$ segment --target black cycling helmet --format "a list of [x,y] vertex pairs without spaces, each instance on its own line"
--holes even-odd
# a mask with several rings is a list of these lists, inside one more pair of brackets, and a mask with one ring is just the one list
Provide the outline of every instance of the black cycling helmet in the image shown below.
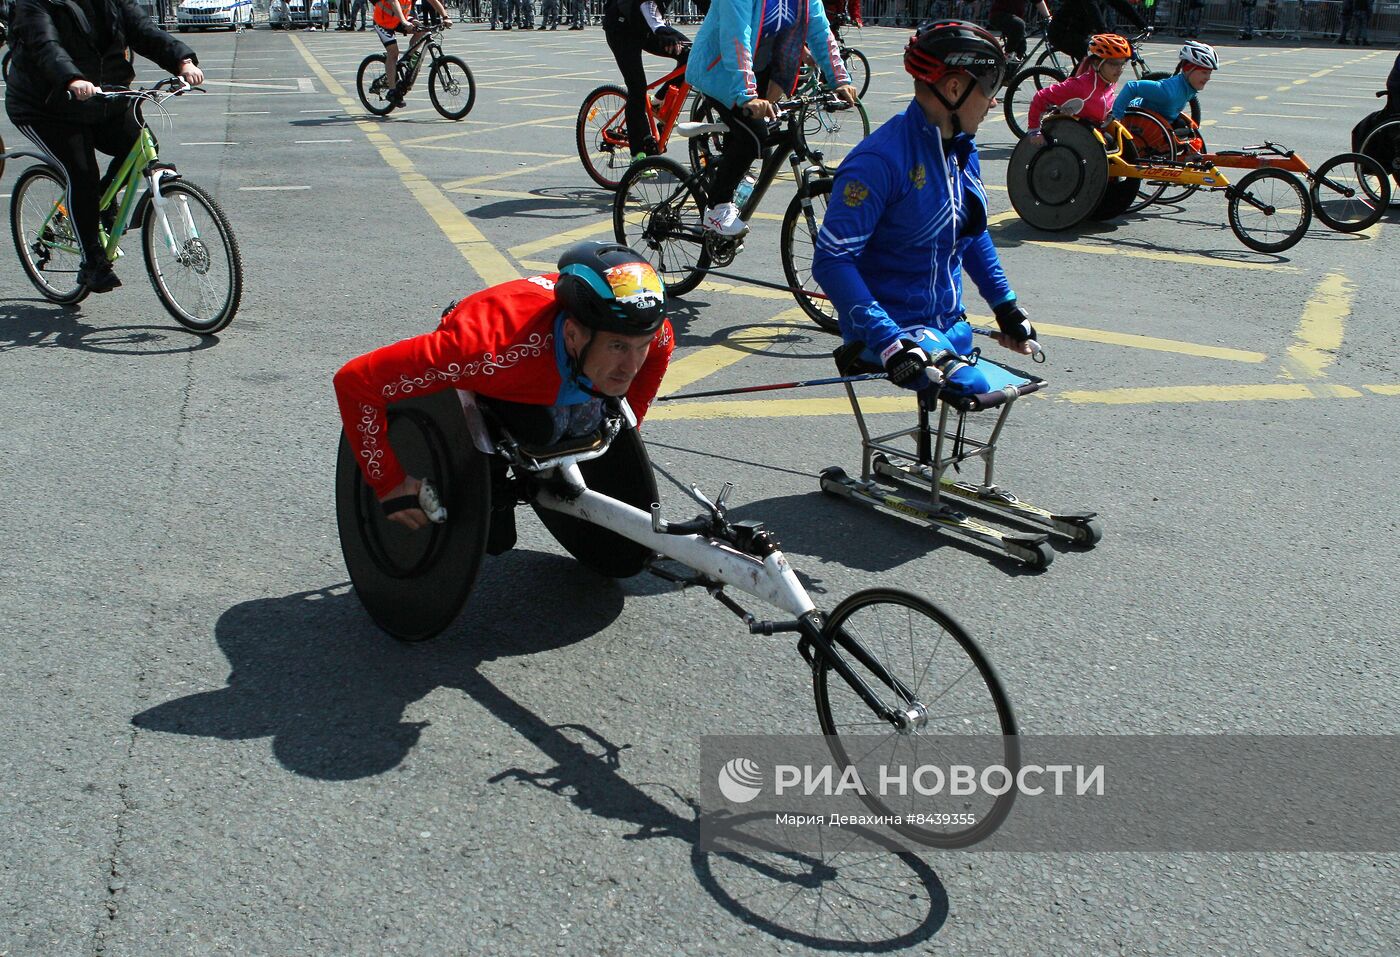
[[653,334],[665,320],[665,286],[654,268],[633,250],[620,243],[580,242],[565,250],[558,261],[559,275],[555,288],[556,302],[586,328],[631,336]]
[[[934,85],[950,73],[967,73],[987,97],[993,97],[1002,84],[1006,65],[1006,55],[999,41],[988,31],[973,23],[955,20],[943,20],[922,25],[910,39],[904,54],[905,69],[912,76],[928,85],[945,107],[954,112],[963,105],[971,91],[970,86],[955,104],[948,102]],[[953,124],[961,129],[955,115]]]

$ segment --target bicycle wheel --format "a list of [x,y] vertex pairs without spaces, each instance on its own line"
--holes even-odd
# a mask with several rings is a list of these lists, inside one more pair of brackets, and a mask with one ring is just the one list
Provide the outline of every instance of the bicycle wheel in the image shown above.
[[[1019,768],[1019,744],[1013,711],[995,671],[967,632],[950,616],[930,602],[901,590],[877,588],[855,593],[837,606],[823,627],[822,635],[839,657],[884,706],[909,717],[906,728],[898,729],[873,712],[828,656],[820,652],[814,668],[814,689],[819,720],[834,759],[843,768],[854,765],[864,781],[873,782],[873,767],[914,769],[927,764],[948,765],[955,735],[960,752],[976,752],[980,760],[955,762],[1006,767],[1013,775]],[[971,845],[993,833],[1009,813],[1016,793],[959,795],[911,793],[893,797],[870,785],[861,799],[879,816],[898,816],[903,822],[890,825],[902,835],[930,847],[953,848]]]
[[1395,143],[1400,134],[1400,121],[1391,121],[1378,125],[1366,135],[1357,151],[1379,161],[1384,168],[1389,169],[1394,182],[1391,192],[1390,206],[1400,205],[1400,150],[1397,150]]
[[226,216],[216,202],[201,188],[184,179],[162,184],[164,208],[148,201],[142,225],[142,247],[152,285],[160,301],[176,320],[193,331],[206,335],[218,332],[230,323],[240,303],[242,288],[242,267],[238,244]]
[[1383,166],[1373,158],[1357,153],[1343,153],[1328,159],[1314,173],[1310,181],[1309,196],[1315,215],[1330,228],[1342,232],[1354,232],[1366,229],[1375,224],[1384,213],[1390,201],[1390,180]]
[[456,121],[462,120],[471,110],[475,102],[476,88],[474,78],[465,61],[455,56],[444,56],[435,60],[430,68],[429,79],[430,98],[435,108],[443,117]]
[[842,58],[853,86],[856,90],[858,98],[863,98],[866,94],[870,81],[870,68],[868,59],[864,53],[854,48],[845,48]]
[[1036,67],[1042,67],[1049,68],[1059,73],[1062,78],[1068,77],[1073,71],[1076,65],[1073,57],[1067,53],[1052,48],[1048,48],[1037,58]]
[[626,126],[625,111],[627,99],[626,91],[616,86],[602,86],[589,93],[583,101],[576,123],[576,142],[580,158],[587,173],[594,182],[606,189],[615,191],[630,162],[630,149]]
[[863,106],[858,99],[855,106],[838,108],[826,102],[814,102],[803,105],[800,123],[806,147],[815,154],[820,154],[822,167],[833,172],[844,159],[870,132],[869,118]]
[[[1174,162],[1176,157],[1175,139],[1168,128],[1153,113],[1129,109],[1120,122],[1132,136],[1132,144],[1139,161],[1144,164]],[[1136,197],[1125,209],[1125,213],[1136,212],[1160,200],[1169,186],[1166,182],[1145,180],[1139,181]]]
[[1004,98],[1004,114],[1007,125],[1014,137],[1018,139],[1022,138],[1026,132],[1031,100],[1036,92],[1046,87],[1064,80],[1066,75],[1053,68],[1037,66],[1021,71],[1007,83]]
[[815,253],[817,236],[826,212],[833,181],[828,176],[811,181],[806,205],[802,195],[794,196],[784,216],[780,241],[780,253],[786,281],[802,310],[820,327],[828,332],[839,333],[839,325],[835,308],[812,277],[812,264]]
[[367,56],[361,63],[358,69],[356,83],[359,99],[367,110],[377,116],[385,116],[396,107],[388,99],[389,88],[386,82],[386,67],[385,56],[381,53]]
[[[1198,191],[1201,187],[1194,185],[1166,185],[1155,201],[1162,205],[1166,205],[1179,203]],[[1209,150],[1203,136],[1197,126],[1196,131],[1196,142],[1187,145],[1203,154]],[[1175,135],[1172,139],[1175,143]]]
[[43,297],[59,304],[75,304],[87,296],[89,290],[76,281],[82,258],[81,246],[66,209],[67,195],[66,182],[60,173],[49,167],[40,165],[29,168],[20,175],[12,191],[10,213],[11,230],[15,248],[25,273]]
[[[723,154],[726,133],[709,133],[701,136],[689,137],[688,148],[692,170],[698,175]],[[710,100],[702,96],[695,103],[690,113],[691,122],[710,124],[723,122],[717,106]]]
[[705,202],[692,177],[678,163],[665,157],[650,157],[631,166],[619,185],[614,205],[614,230],[616,240],[638,252],[654,267],[664,280],[669,295],[681,296],[696,288],[709,267],[710,257],[705,245],[701,219]]
[[1231,229],[1243,244],[1259,252],[1276,253],[1294,246],[1308,230],[1312,214],[1307,192],[1297,177],[1286,171],[1270,168],[1252,170],[1228,191],[1228,216]]

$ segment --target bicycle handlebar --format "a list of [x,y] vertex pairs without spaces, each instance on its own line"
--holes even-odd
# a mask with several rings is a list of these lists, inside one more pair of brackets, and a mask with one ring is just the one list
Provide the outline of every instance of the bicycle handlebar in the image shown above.
[[[134,89],[122,88],[107,89],[99,88],[91,95],[95,98],[117,99],[122,98],[154,98],[163,93],[169,96],[178,96],[190,91],[206,92],[203,88],[190,85],[177,75],[156,82],[151,87]],[[71,90],[65,90],[68,100],[74,100],[74,95]]]

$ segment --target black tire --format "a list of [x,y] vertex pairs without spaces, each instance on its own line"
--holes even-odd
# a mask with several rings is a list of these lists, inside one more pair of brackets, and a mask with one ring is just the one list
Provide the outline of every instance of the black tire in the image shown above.
[[1400,119],[1380,123],[1365,136],[1357,151],[1378,160],[1384,168],[1390,170],[1394,181],[1391,193],[1390,206],[1400,205],[1400,152],[1396,145],[1400,138]]
[[370,485],[366,481],[343,434],[340,440],[336,474],[336,512],[342,550],[351,582],[367,612],[379,627],[401,641],[420,641],[433,637],[452,624],[468,596],[485,553],[491,505],[491,482],[487,457],[474,446],[455,389],[401,401],[389,406],[384,434],[407,473],[432,480],[448,513],[446,522],[413,532],[386,518]]
[[[1141,180],[1130,177],[1110,177],[1103,197],[1088,218],[1097,221],[1111,220],[1125,214],[1137,202]],[[1131,165],[1137,162],[1136,152],[1131,141],[1124,137],[1122,160]]]
[[[855,593],[835,607],[822,629],[822,637],[885,705],[903,712],[911,702],[899,684],[927,709],[937,710],[917,729],[903,733],[882,722],[836,670],[830,658],[819,649],[813,673],[816,706],[821,727],[834,758],[843,769],[853,764],[849,754],[858,752],[861,764],[871,760],[892,767],[928,763],[918,759],[918,744],[929,744],[928,735],[978,736],[990,753],[978,765],[999,764],[1014,773],[1021,766],[1015,715],[995,671],[962,625],[931,602],[901,590],[877,588]],[[902,819],[891,826],[899,833],[928,847],[961,848],[985,839],[1002,823],[1013,804],[1015,788],[999,796],[980,795],[956,806],[935,803],[958,799],[910,794],[901,800],[888,798],[869,786],[861,798],[878,816]],[[976,823],[954,822],[943,829],[906,821],[910,814],[973,813]],[[907,742],[907,758],[899,757],[900,742]]]
[[442,56],[433,62],[429,75],[429,87],[430,99],[437,111],[445,118],[459,122],[469,114],[474,105],[476,94],[476,85],[470,69],[464,60],[455,56]]
[[[824,295],[812,276],[811,271],[817,233],[824,218],[832,187],[833,179],[826,177],[811,180],[807,206],[803,205],[801,195],[794,196],[788,207],[783,220],[780,241],[780,253],[786,281],[802,310],[824,331],[839,334],[839,324],[834,306]],[[814,298],[808,293],[817,293],[821,298]]]
[[10,223],[13,242],[25,274],[44,298],[55,303],[68,305],[82,301],[90,291],[76,281],[81,262],[80,244],[71,223],[63,213],[52,214],[56,205],[66,200],[66,179],[56,170],[44,164],[28,168],[20,174],[12,191],[10,209]]
[[183,179],[162,184],[168,223],[178,248],[171,250],[160,212],[155,203],[146,203],[141,230],[143,252],[152,285],[163,306],[185,327],[204,335],[217,333],[231,322],[241,302],[243,279],[239,246],[225,214],[215,200],[197,185]]
[[595,183],[608,190],[616,190],[631,160],[630,150],[625,121],[626,91],[618,86],[606,85],[589,92],[581,105],[576,124],[576,144],[584,169]]
[[856,90],[858,98],[863,98],[868,91],[870,80],[870,67],[868,59],[864,53],[857,49],[851,48],[846,48],[843,60],[852,84]]
[[1266,253],[1278,253],[1294,246],[1305,235],[1312,218],[1311,205],[1306,189],[1296,176],[1286,171],[1272,168],[1262,168],[1251,171],[1229,190],[1228,209],[1229,224],[1238,239],[1249,248]]
[[361,63],[357,71],[356,84],[360,101],[369,112],[377,116],[387,116],[395,107],[387,98],[387,89],[381,89],[373,93],[369,92],[375,82],[386,76],[386,60],[383,53],[368,55]]
[[[1154,113],[1129,108],[1120,121],[1133,137],[1133,146],[1139,162],[1174,162],[1176,157],[1176,144],[1170,130]],[[1159,181],[1139,180],[1136,197],[1124,212],[1135,212],[1159,201],[1169,185]]]
[[[534,511],[559,544],[583,565],[606,577],[627,578],[640,573],[654,554],[651,549],[595,524],[533,504]],[[659,499],[654,472],[643,442],[635,429],[626,429],[617,435],[607,453],[596,459],[580,463],[579,468],[589,489],[631,505],[645,512]]]
[[1065,79],[1065,74],[1051,67],[1036,66],[1021,71],[1007,83],[1004,93],[1004,115],[1008,128],[1016,139],[1024,138],[1031,99],[1037,91]]
[[[1160,205],[1167,205],[1180,203],[1198,191],[1200,187],[1192,184],[1180,185],[1168,184],[1154,201]],[[1197,126],[1197,133],[1200,139],[1200,148],[1199,152],[1204,153],[1209,149],[1203,135]]]
[[1343,153],[1328,159],[1315,171],[1310,181],[1309,194],[1314,214],[1326,225],[1336,231],[1349,233],[1364,230],[1375,224],[1385,212],[1391,197],[1390,179],[1385,169],[1377,160],[1360,153]]
[[[702,173],[723,154],[725,139],[728,133],[710,133],[702,136],[689,137],[687,145],[692,170],[698,175]],[[693,105],[690,115],[691,122],[708,123],[723,122],[715,103],[701,96]]]
[[683,296],[699,284],[710,266],[710,256],[706,247],[701,220],[706,202],[693,176],[677,163],[665,157],[650,157],[631,166],[620,183],[614,203],[614,231],[616,240],[641,254],[659,273],[666,285],[668,295]]
[[1070,54],[1047,46],[1037,59],[1035,66],[1053,69],[1063,77],[1068,77],[1073,71],[1076,64],[1074,59]]

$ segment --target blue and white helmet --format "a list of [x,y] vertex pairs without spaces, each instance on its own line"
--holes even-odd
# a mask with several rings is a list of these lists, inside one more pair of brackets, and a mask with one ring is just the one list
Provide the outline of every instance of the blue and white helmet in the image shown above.
[[1215,49],[1209,45],[1195,40],[1187,40],[1179,52],[1179,59],[1184,64],[1214,71],[1219,69],[1219,62]]

